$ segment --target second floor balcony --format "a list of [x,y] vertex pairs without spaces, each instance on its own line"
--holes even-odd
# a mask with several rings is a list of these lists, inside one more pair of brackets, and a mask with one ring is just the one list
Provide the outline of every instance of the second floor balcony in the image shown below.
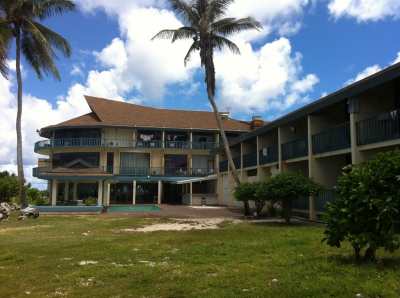
[[[118,175],[133,176],[157,176],[164,177],[168,176],[193,177],[203,177],[217,173],[217,169],[211,168],[197,168],[175,167],[130,167],[108,166],[99,166],[99,168],[105,171],[110,174]],[[33,177],[37,177],[47,172],[47,171],[60,167],[54,166],[50,167],[39,167],[33,168]]]
[[282,159],[285,160],[297,158],[307,156],[308,154],[308,139],[309,138],[306,137],[285,143],[281,145],[282,155]]
[[400,138],[400,110],[395,110],[390,112],[389,112],[378,115],[378,116],[363,120],[356,123],[356,134],[357,146],[365,145],[380,142],[396,139]]
[[350,134],[350,124],[346,124],[338,126],[326,131],[316,134],[312,136],[312,153],[317,154],[332,151],[343,149],[351,147]]
[[217,142],[200,142],[178,141],[170,141],[150,140],[146,141],[140,140],[119,139],[99,138],[62,138],[60,139],[43,140],[35,143],[34,151],[37,152],[52,148],[75,148],[79,147],[96,148],[112,147],[119,148],[128,148],[151,149],[186,150],[184,149],[193,150],[211,150],[221,145]]

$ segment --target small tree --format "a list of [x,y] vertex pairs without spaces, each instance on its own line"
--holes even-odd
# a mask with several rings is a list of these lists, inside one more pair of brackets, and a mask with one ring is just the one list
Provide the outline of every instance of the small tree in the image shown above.
[[285,219],[286,223],[290,223],[293,202],[297,200],[299,196],[302,196],[314,194],[318,194],[324,191],[324,188],[318,183],[314,182],[312,178],[304,177],[301,172],[285,172],[270,177],[267,181],[262,182],[256,192],[256,196],[265,200],[270,200],[273,204],[276,203],[281,207],[285,215]]
[[12,197],[16,197],[19,196],[19,182],[17,177],[13,174],[11,175],[6,175],[2,178],[0,180],[0,199],[1,201],[10,202]]
[[[324,233],[326,236],[322,241],[333,247],[340,247],[342,241],[348,240],[352,246],[357,260],[373,260],[377,249],[384,247],[386,251],[392,252],[400,247],[400,190],[399,186],[400,164],[400,150],[396,150],[377,154],[370,161],[366,161],[357,165],[349,165],[344,168],[345,172],[339,178],[336,190],[336,202],[328,204],[329,208],[325,218],[328,228]],[[361,252],[365,247],[365,254],[361,258]]]
[[248,215],[250,214],[249,207],[249,202],[250,200],[254,200],[256,199],[255,195],[258,188],[258,183],[250,182],[246,182],[236,186],[234,189],[234,196],[237,201],[242,201],[244,205],[244,215]]

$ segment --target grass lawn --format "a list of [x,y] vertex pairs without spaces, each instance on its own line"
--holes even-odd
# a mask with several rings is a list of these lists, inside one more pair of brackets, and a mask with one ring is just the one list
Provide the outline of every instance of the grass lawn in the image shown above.
[[400,252],[391,255],[379,249],[375,263],[358,264],[353,259],[351,246],[345,244],[340,250],[319,243],[323,237],[323,228],[298,225],[286,225],[277,223],[225,222],[216,230],[133,232],[121,231],[151,224],[171,221],[164,219],[107,219],[94,216],[76,217],[62,216],[58,217],[42,216],[35,220],[16,221],[19,212],[13,211],[9,222],[0,223],[0,297],[295,297],[355,297],[360,294],[364,297],[400,297]]

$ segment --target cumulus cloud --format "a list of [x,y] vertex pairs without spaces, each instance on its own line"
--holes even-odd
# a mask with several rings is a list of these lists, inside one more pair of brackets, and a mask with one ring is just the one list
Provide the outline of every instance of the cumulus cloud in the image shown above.
[[362,22],[375,21],[382,20],[387,18],[398,19],[400,16],[400,1],[396,0],[330,0],[328,4],[328,9],[330,14],[336,19],[343,17],[349,17],[357,19],[358,22]]
[[290,42],[287,38],[281,38],[265,45],[255,53],[249,44],[241,44],[242,56],[231,56],[220,54],[216,56],[216,60],[217,80],[219,80],[220,90],[218,99],[221,106],[231,106],[233,114],[242,113],[250,107],[256,108],[258,112],[263,112],[271,108],[282,110],[289,108],[294,104],[301,102],[307,102],[309,99],[303,94],[312,90],[314,86],[319,80],[315,74],[308,74],[302,77],[301,58],[301,54],[297,53],[292,53]]
[[[201,70],[197,52],[185,68],[183,61],[192,40],[178,41],[172,45],[170,40],[150,40],[161,29],[182,27],[182,23],[173,12],[169,11],[166,0],[137,0],[133,1],[119,0],[75,0],[83,13],[92,14],[102,11],[118,21],[120,35],[111,40],[105,48],[94,51],[89,49],[78,63],[72,63],[70,75],[85,78],[84,83],[72,83],[64,94],[59,95],[53,106],[48,99],[37,98],[34,94],[24,94],[23,133],[25,172],[28,181],[45,185],[45,181],[38,182],[31,177],[31,168],[37,165],[37,158],[41,157],[33,152],[34,143],[40,140],[35,130],[49,125],[59,123],[90,111],[83,97],[85,95],[97,96],[122,101],[151,105],[161,105],[166,95],[178,86],[177,94],[184,96],[195,94],[203,85],[192,78]],[[263,23],[264,29],[259,32],[255,30],[241,33],[231,38],[240,48],[242,55],[235,56],[226,49],[215,54],[215,61],[218,82],[217,99],[220,106],[231,106],[233,115],[237,110],[246,113],[248,106],[252,106],[263,112],[268,108],[275,108],[275,116],[281,115],[282,111],[297,103],[310,101],[307,95],[319,81],[316,74],[303,74],[301,63],[301,54],[292,51],[289,39],[283,37],[265,44],[265,38],[274,32],[279,36],[288,36],[296,33],[301,29],[303,12],[310,0],[263,1],[255,0],[237,0],[229,8],[227,16],[240,17],[251,16]],[[15,141],[15,124],[16,107],[13,80],[7,81],[0,77],[0,123],[6,132],[0,140],[0,168],[9,167],[9,171],[16,167]],[[94,58],[97,65],[92,66],[84,60]],[[253,48],[252,42],[257,43],[257,48]]]
[[[357,74],[355,78],[352,78],[346,81],[344,85],[346,86],[363,79],[383,69],[377,64],[376,65],[370,66],[366,68],[362,71]],[[394,64],[400,62],[400,52],[398,52],[395,60],[389,63],[389,66]]]

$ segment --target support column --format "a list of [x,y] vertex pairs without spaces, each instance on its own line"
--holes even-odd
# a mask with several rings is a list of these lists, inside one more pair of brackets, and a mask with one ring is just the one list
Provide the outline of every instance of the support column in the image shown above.
[[53,179],[52,182],[52,191],[51,204],[52,206],[56,206],[58,189],[58,183],[57,179]]
[[310,220],[314,220],[316,219],[315,202],[315,196],[313,193],[309,198],[309,208],[310,206],[309,213],[309,218]]
[[109,206],[110,202],[109,203],[110,193],[110,184],[107,180],[103,182],[103,187],[104,185],[103,192],[103,203],[105,206]]
[[103,189],[103,180],[99,180],[98,183],[98,196],[97,200],[98,202],[98,206],[102,206]]
[[193,204],[192,199],[193,201],[193,195],[191,189],[192,191],[192,183],[194,182],[190,182],[189,184],[190,190],[189,189],[190,193],[190,201],[189,205],[192,206]]
[[157,204],[161,204],[162,187],[162,182],[160,181],[158,181],[158,197]]
[[133,184],[133,199],[132,204],[135,205],[136,203],[136,182],[134,179]]

